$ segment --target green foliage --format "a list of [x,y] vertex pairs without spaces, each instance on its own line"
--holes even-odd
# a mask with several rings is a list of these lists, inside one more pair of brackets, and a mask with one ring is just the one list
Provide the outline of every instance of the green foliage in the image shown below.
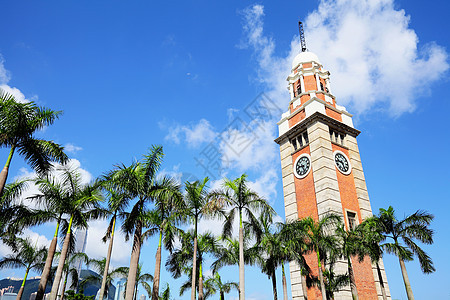
[[95,298],[95,296],[94,295],[90,296],[85,296],[82,292],[78,293],[76,293],[72,290],[69,290],[65,292],[64,296],[66,300],[94,300]]
[[6,185],[0,198],[0,238],[6,238],[9,236],[14,236],[20,232],[25,227],[30,226],[35,224],[32,220],[33,211],[19,201],[22,194],[28,187],[28,180],[18,180],[14,182]]
[[[36,132],[52,124],[63,113],[60,111],[55,111],[42,107],[37,106],[34,102],[21,103],[16,101],[13,95],[6,92],[0,88],[0,147],[10,147],[10,153],[6,165],[8,167],[14,152],[17,151],[35,171],[42,174],[50,170],[52,166],[52,161],[56,161],[62,163],[66,163],[68,159],[67,155],[63,152],[64,148],[52,141],[37,138],[34,136]],[[3,190],[4,183],[2,183],[0,194]],[[4,176],[7,177],[7,170]]]
[[47,249],[45,246],[40,247],[34,246],[30,238],[9,237],[9,239],[2,241],[6,244],[12,249],[13,254],[7,255],[0,260],[0,269],[5,268],[24,268],[28,270],[32,270],[41,271],[44,265],[45,259],[46,259]]

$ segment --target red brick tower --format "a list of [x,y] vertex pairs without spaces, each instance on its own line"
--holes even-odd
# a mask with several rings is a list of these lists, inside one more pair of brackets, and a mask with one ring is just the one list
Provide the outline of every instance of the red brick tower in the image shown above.
[[[291,98],[288,111],[283,114],[279,123],[279,137],[275,140],[280,146],[282,174],[286,219],[290,220],[310,216],[317,220],[331,211],[342,216],[347,228],[358,224],[368,217],[372,216],[372,213],[356,138],[360,132],[353,127],[352,116],[344,107],[337,105],[331,90],[328,71],[323,68],[317,56],[310,52],[302,52],[293,59],[291,74],[287,78]],[[379,278],[369,259],[360,264],[356,258],[352,260],[359,299],[382,299]],[[293,299],[304,299],[300,272],[296,263],[290,263],[290,272],[292,295]],[[350,285],[343,290],[335,294],[335,299],[352,299]],[[307,290],[308,300],[321,299],[320,289],[312,288]],[[347,272],[346,262],[338,262],[333,270],[340,275]],[[310,255],[307,260],[312,269],[317,273],[318,264],[315,255]],[[384,268],[381,261],[383,282],[389,300],[390,295]]]

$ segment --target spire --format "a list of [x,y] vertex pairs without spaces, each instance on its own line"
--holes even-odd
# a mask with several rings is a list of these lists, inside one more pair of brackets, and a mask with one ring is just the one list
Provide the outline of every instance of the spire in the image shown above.
[[306,43],[304,35],[303,25],[301,21],[299,21],[298,24],[300,37],[301,47],[302,52],[306,52],[307,48],[306,47]]

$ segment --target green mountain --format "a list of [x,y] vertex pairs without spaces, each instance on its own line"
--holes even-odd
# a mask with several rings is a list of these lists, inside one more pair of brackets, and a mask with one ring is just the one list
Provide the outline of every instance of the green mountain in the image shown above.
[[[31,294],[37,291],[40,279],[28,279],[26,282],[23,295],[21,300],[28,300]],[[16,294],[19,290],[23,280],[12,280],[7,278],[0,280],[0,289],[10,286],[14,286],[14,291]],[[84,295],[89,296],[93,295],[95,296],[100,288],[101,282],[100,283],[87,285],[84,290]],[[81,270],[80,275],[80,281],[90,275],[99,275],[91,270]],[[115,293],[115,286],[112,284],[108,292],[108,300],[113,300]],[[52,283],[51,282],[47,284],[46,293],[50,292]]]

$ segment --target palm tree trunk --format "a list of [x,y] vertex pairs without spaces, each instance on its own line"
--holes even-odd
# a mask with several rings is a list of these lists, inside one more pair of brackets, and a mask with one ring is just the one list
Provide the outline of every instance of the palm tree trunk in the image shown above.
[[242,213],[243,212],[239,211],[240,218],[239,237],[239,299],[241,300],[245,300],[245,282],[244,263],[244,247],[243,234],[242,217]]
[[125,300],[133,300],[134,290],[135,285],[136,281],[137,269],[138,268],[140,252],[142,236],[142,225],[139,221],[136,227],[134,236],[133,247],[130,262],[129,271],[127,279],[127,283],[126,290]]
[[58,220],[56,227],[55,233],[50,245],[48,252],[47,257],[43,271],[41,277],[38,288],[37,294],[35,300],[43,300],[47,283],[50,272],[51,271],[52,263],[57,244],[57,237],[59,229],[60,221]]
[[385,289],[384,282],[382,276],[381,270],[379,266],[378,261],[376,263],[377,272],[380,284],[381,293],[382,293],[383,300],[387,300],[387,297]]
[[66,272],[65,278],[62,289],[61,294],[61,296],[59,300],[63,300],[66,287],[68,277],[69,273],[70,272]]
[[61,252],[61,253],[58,266],[56,271],[55,276],[53,283],[52,288],[50,295],[49,300],[56,300],[59,286],[61,280],[63,268],[64,268],[66,256],[68,251],[69,244],[71,233],[71,228],[73,220],[73,214],[72,214],[70,219],[68,228],[64,242]]
[[204,299],[203,288],[203,279],[202,268],[202,264],[200,261],[199,270],[199,291],[198,300],[202,300]]
[[327,300],[326,291],[323,277],[322,268],[319,251],[315,251],[317,252],[318,265],[318,269],[320,284],[321,288],[322,300]]
[[196,274],[197,254],[197,222],[195,222],[194,237],[194,243],[193,262],[192,278],[191,291],[191,300],[195,300],[196,298]]
[[285,270],[284,263],[282,263],[282,277],[283,293],[283,298],[284,300],[288,300],[287,287],[285,272]]
[[110,240],[106,259],[104,272],[101,287],[99,296],[99,300],[103,300],[104,295],[105,293],[107,277],[109,269],[110,262],[113,244],[114,235],[115,227],[116,217],[114,214],[113,221],[112,230]]
[[162,234],[162,230],[160,230],[159,241],[159,242],[156,255],[155,270],[153,283],[152,296],[152,300],[158,300],[159,298],[159,286],[160,276],[161,258]]
[[16,300],[21,300],[21,298],[23,294],[24,288],[28,274],[29,270],[29,268],[27,268],[26,271],[25,276],[23,280],[22,284],[17,295]]
[[0,196],[2,195],[4,187],[5,186],[9,171],[9,167],[14,153],[15,148],[14,144],[13,146],[11,146],[10,152],[5,165],[1,172],[0,173]]
[[273,292],[274,300],[277,300],[277,295],[276,278],[275,269],[272,270],[272,274],[271,276]]
[[408,299],[409,300],[414,300],[414,296],[412,291],[411,284],[410,284],[404,261],[399,256],[399,260],[401,268],[403,279],[405,286]]
[[359,300],[358,295],[355,280],[353,269],[350,256],[347,258],[348,262],[348,271],[350,283],[351,291],[353,300]]

